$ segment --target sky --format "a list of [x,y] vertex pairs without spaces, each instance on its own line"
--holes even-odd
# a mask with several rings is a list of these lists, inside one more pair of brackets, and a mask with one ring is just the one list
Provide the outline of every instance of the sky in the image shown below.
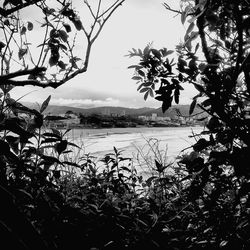
[[[146,102],[143,98],[143,95],[137,92],[137,88],[136,81],[132,80],[133,70],[127,67],[139,61],[138,60],[129,58],[127,55],[129,50],[133,48],[139,48],[143,49],[148,43],[153,42],[153,46],[159,49],[163,47],[170,49],[174,49],[177,44],[182,40],[185,33],[185,27],[181,24],[180,17],[166,10],[162,4],[164,0],[126,0],[121,7],[119,7],[107,23],[94,45],[91,53],[88,71],[78,76],[56,89],[49,88],[43,89],[34,87],[16,88],[11,92],[11,96],[16,99],[20,97],[22,101],[28,101],[41,103],[51,94],[51,99],[50,104],[71,106],[87,108],[101,106],[119,106],[131,108],[150,107],[156,108],[161,106],[161,103],[150,97]],[[191,87],[187,85],[184,90],[180,99],[180,104],[191,104],[191,98],[197,93]],[[165,0],[171,6],[178,8],[179,5],[177,0]]]

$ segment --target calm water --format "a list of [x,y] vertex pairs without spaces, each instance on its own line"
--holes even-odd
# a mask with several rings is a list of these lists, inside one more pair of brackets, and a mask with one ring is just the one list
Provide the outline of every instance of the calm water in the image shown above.
[[[123,128],[101,129],[76,129],[72,130],[68,133],[68,137],[74,142],[81,146],[85,153],[90,153],[93,155],[102,157],[107,153],[112,152],[114,146],[118,149],[124,151],[124,156],[129,157],[135,157],[138,153],[138,149],[149,155],[147,140],[148,141],[153,138],[157,139],[159,142],[159,149],[167,152],[168,157],[175,157],[185,148],[189,147],[195,143],[195,139],[189,137],[192,133],[199,134],[203,129],[203,127],[167,127],[161,128],[148,127],[144,128]],[[152,145],[156,140],[151,140],[150,144]]]

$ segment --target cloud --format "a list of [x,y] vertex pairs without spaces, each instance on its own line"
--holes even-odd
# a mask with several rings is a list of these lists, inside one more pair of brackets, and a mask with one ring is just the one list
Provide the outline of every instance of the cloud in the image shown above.
[[50,104],[55,105],[67,106],[76,107],[86,108],[104,106],[117,106],[121,103],[120,102],[119,100],[109,97],[103,100],[84,99],[67,99],[63,98],[53,99],[51,100]]
[[[21,97],[22,101],[36,102],[40,104],[51,94],[51,104],[72,106],[79,107],[112,106],[135,107],[158,107],[162,104],[150,97],[145,103],[142,95],[137,92],[137,86],[134,80],[130,80],[134,72],[126,67],[138,63],[138,58],[133,58],[125,57],[132,48],[139,48],[143,49],[149,42],[153,42],[155,48],[167,47],[169,49],[174,49],[175,45],[178,44],[185,30],[179,18],[173,18],[175,14],[168,11],[161,5],[164,0],[126,0],[123,5],[111,18],[98,38],[92,51],[88,69],[86,73],[78,76],[56,89],[49,88],[43,89],[30,86],[15,88],[11,93],[12,98],[17,99]],[[188,88],[182,94],[180,98],[180,103],[190,103],[193,93],[192,88]],[[79,43],[75,52],[80,56],[83,43]],[[180,1],[172,0],[167,0],[170,6],[178,5]],[[39,38],[39,30],[37,30],[33,38]],[[36,91],[27,95],[30,91]],[[36,22],[34,26],[39,26]],[[76,10],[81,11],[80,7]],[[75,1],[80,3],[80,0]]]

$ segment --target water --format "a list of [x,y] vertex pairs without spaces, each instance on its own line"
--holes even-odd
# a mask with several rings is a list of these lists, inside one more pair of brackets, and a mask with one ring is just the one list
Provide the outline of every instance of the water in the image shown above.
[[151,154],[148,149],[147,141],[151,140],[151,144],[156,142],[150,138],[154,138],[158,140],[158,149],[162,151],[162,152],[167,150],[167,156],[170,158],[175,158],[185,148],[189,147],[195,143],[195,139],[189,136],[193,134],[199,134],[203,129],[203,127],[143,127],[141,128],[137,127],[135,128],[120,128],[98,129],[75,129],[68,132],[68,138],[78,145],[80,145],[84,152],[98,157],[102,157],[106,154],[112,152],[114,145],[119,150],[124,150],[123,155],[127,157],[131,157],[135,158],[138,153],[138,149],[142,151],[146,154]]

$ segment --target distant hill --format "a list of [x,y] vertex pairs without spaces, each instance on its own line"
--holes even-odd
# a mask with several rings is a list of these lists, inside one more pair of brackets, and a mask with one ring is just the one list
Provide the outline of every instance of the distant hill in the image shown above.
[[[44,114],[50,114],[48,113],[55,115],[64,114],[68,111],[71,111],[77,114],[81,113],[81,114],[85,115],[94,114],[122,114],[134,116],[151,116],[153,112],[154,113],[156,113],[158,117],[159,116],[164,116],[171,117],[171,118],[177,114],[175,109],[178,109],[182,115],[187,116],[189,115],[189,105],[175,105],[170,108],[163,114],[161,108],[151,108],[147,107],[141,108],[134,108],[116,107],[112,107],[108,106],[92,108],[79,108],[67,106],[51,105],[49,105],[45,111]],[[27,103],[22,103],[25,105],[31,108],[39,109],[37,104]],[[194,114],[199,112],[201,111],[198,107],[194,110]]]
[[[152,113],[156,113],[158,117],[159,116],[170,117],[173,118],[175,115],[176,117],[177,111],[176,112],[177,108],[179,110],[181,115],[185,116],[189,116],[189,113],[190,105],[174,105],[168,109],[165,113],[163,113],[161,108],[155,109],[149,112],[148,111],[143,114],[143,115],[150,116]],[[193,112],[193,114],[195,114],[201,112],[201,109],[197,107],[196,107]]]
[[106,107],[86,108],[78,108],[66,106],[63,106],[49,105],[45,113],[60,114],[62,114],[70,110],[71,111],[78,114],[79,113],[87,115],[90,114],[121,114],[123,113],[127,115],[139,115],[144,114],[144,113],[153,111],[155,109],[149,108],[142,108],[136,109],[121,107]]

